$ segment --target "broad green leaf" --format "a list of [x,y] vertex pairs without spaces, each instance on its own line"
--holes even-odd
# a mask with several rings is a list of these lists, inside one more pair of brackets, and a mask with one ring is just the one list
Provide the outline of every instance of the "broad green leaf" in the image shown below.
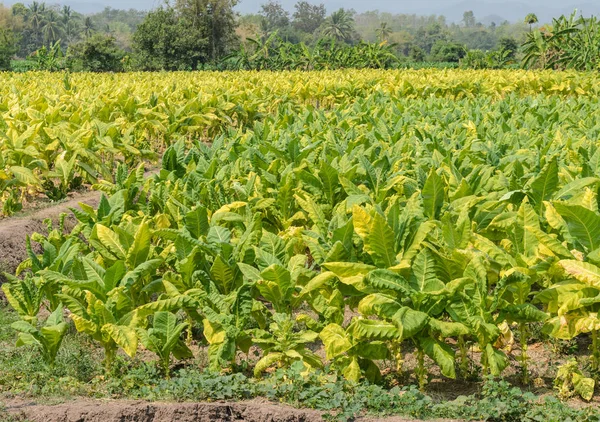
[[560,202],[554,202],[553,204],[556,210],[566,222],[570,234],[574,238],[590,251],[590,252],[600,247],[600,216],[592,211],[579,205],[571,205]]
[[343,328],[336,324],[328,324],[321,332],[319,336],[324,343],[327,359],[333,359],[347,352],[352,346],[352,344],[348,338],[348,336]]
[[450,346],[443,342],[435,339],[426,337],[420,340],[420,344],[424,351],[431,359],[435,361],[440,368],[442,374],[447,377],[452,379],[456,378],[455,367],[455,361],[454,352]]
[[377,266],[387,268],[396,265],[396,253],[394,249],[395,235],[384,217],[377,212],[371,217],[363,208],[356,206],[353,209],[353,222],[356,233],[362,238],[365,250],[371,257]]
[[422,190],[424,210],[425,215],[431,219],[437,219],[444,202],[445,191],[445,183],[441,176],[438,175],[436,171],[432,168]]

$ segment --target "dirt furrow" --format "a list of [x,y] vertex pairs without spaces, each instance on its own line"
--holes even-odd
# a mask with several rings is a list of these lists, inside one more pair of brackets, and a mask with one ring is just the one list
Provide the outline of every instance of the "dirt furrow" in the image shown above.
[[6,272],[10,273],[14,272],[18,265],[27,257],[26,248],[26,237],[36,232],[47,234],[47,229],[44,220],[50,219],[57,223],[62,212],[68,214],[66,221],[67,228],[72,228],[76,221],[69,208],[79,208],[79,203],[84,203],[96,207],[99,203],[101,196],[101,192],[93,191],[80,194],[74,194],[67,200],[44,208],[38,209],[22,216],[7,218],[0,220],[0,283],[4,281],[1,272]]

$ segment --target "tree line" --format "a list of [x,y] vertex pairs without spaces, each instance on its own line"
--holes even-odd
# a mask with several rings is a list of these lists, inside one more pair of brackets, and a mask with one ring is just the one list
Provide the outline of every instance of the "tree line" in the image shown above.
[[535,27],[538,18],[531,13],[520,23],[478,21],[472,11],[465,11],[461,23],[447,23],[443,16],[422,16],[374,12],[357,13],[343,8],[328,13],[324,4],[313,4],[303,0],[296,2],[293,12],[287,11],[278,1],[268,0],[256,14],[238,15],[234,9],[238,0],[172,0],[149,12],[106,8],[103,12],[85,16],[66,6],[52,6],[36,1],[27,6],[19,2],[10,8],[0,5],[0,70],[26,70],[30,69],[86,71],[236,69],[267,69],[274,70],[299,69],[433,67],[503,68],[513,66],[595,69],[600,54],[596,34],[598,25],[595,18],[587,19],[574,15],[557,19],[552,24]]

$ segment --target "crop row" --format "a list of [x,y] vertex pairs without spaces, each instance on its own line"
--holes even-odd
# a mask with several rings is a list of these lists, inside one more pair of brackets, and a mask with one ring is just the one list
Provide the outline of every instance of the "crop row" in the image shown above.
[[3,214],[8,215],[21,209],[23,202],[34,201],[42,194],[52,200],[62,199],[71,191],[101,179],[112,180],[116,162],[125,162],[133,166],[143,161],[155,161],[165,148],[180,139],[209,139],[233,129],[243,130],[270,115],[301,113],[305,110],[349,106],[357,99],[373,96],[384,98],[471,98],[479,96],[501,98],[510,95],[546,95],[596,97],[600,88],[594,75],[570,73],[528,73],[523,71],[499,72],[403,71],[390,72],[366,70],[349,72],[344,71],[269,73],[265,72],[132,74],[114,75],[29,73],[25,74],[3,74],[0,90],[0,204]]

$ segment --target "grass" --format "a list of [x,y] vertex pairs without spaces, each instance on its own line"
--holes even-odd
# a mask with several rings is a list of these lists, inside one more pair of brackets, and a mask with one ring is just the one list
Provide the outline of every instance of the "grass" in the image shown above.
[[53,368],[48,367],[34,349],[14,347],[15,335],[9,325],[18,319],[13,311],[0,306],[0,400],[14,398],[32,398],[41,403],[63,402],[83,397],[150,400],[155,401],[191,401],[224,400],[233,401],[262,397],[299,407],[311,408],[323,411],[333,420],[349,420],[360,414],[383,415],[398,415],[416,418],[453,418],[471,420],[510,421],[600,421],[600,413],[593,408],[572,409],[553,397],[541,398],[513,387],[505,381],[487,379],[479,392],[450,401],[439,401],[419,392],[415,386],[397,387],[350,383],[327,371],[305,374],[299,365],[287,370],[278,370],[264,379],[255,379],[242,373],[218,374],[203,370],[199,360],[174,368],[172,379],[167,380],[154,362],[147,362],[138,358],[133,360],[120,356],[117,360],[112,374],[106,375],[101,364],[102,353],[84,336],[72,331],[66,337]]

